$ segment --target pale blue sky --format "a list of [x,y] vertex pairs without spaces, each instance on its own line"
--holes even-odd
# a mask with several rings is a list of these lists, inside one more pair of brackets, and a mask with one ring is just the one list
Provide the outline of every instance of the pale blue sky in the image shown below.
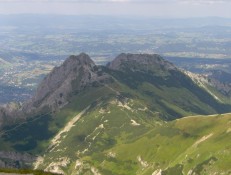
[[61,14],[84,15],[114,15],[139,16],[162,17],[203,17],[212,16],[227,17],[231,18],[231,0],[0,0],[0,14],[12,14],[25,13],[48,14]]

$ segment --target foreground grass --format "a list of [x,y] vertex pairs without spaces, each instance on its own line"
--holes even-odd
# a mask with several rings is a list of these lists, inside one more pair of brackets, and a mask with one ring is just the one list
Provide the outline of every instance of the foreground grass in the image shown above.
[[0,169],[0,173],[13,173],[22,174],[26,174],[41,175],[59,175],[57,174],[52,173],[48,172],[45,172],[41,170],[35,170],[21,169]]

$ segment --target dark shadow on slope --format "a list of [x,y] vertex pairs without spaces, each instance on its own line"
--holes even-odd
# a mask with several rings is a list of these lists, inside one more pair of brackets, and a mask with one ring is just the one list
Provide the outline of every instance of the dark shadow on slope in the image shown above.
[[49,115],[41,115],[43,116],[38,116],[34,118],[30,118],[25,121],[25,122],[15,125],[4,127],[3,131],[5,131],[4,135],[1,137],[7,142],[8,142],[12,143],[13,147],[15,150],[20,152],[25,151],[31,151],[36,148],[37,148],[38,144],[38,142],[45,140],[47,140],[53,136],[54,136],[54,133],[49,130],[49,123],[52,119],[53,118]]
[[[190,99],[190,96],[185,97],[182,93],[176,94],[183,100],[174,99],[168,98],[170,99],[164,99],[171,103],[175,105],[187,112],[192,112],[196,114],[210,114],[215,112],[218,113],[225,113],[231,111],[231,105],[223,104],[219,102],[206,91],[197,85],[187,76],[181,72],[177,70],[169,70],[162,75],[150,71],[146,72],[140,71],[133,71],[129,69],[122,71],[112,70],[107,68],[103,68],[105,72],[109,73],[115,78],[122,83],[126,85],[130,88],[140,93],[139,87],[144,83],[148,83],[152,85],[165,93],[166,87],[170,93],[171,88],[180,89],[185,89],[189,92],[187,93],[192,95],[194,99]],[[151,97],[149,98],[158,99],[158,105],[163,107],[170,116],[166,116],[166,120],[178,118],[183,116],[176,111],[169,108],[164,104],[159,102],[163,98],[163,94],[159,94],[153,91],[151,92],[144,92]],[[203,103],[208,109],[204,109],[203,107],[192,105],[195,99]],[[210,108],[215,111],[207,110]],[[184,105],[182,108],[182,103]]]

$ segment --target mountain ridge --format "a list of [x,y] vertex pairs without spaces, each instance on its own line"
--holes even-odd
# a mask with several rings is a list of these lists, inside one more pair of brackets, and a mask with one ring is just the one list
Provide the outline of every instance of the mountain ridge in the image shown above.
[[[120,76],[125,76],[119,79],[131,88],[134,88],[137,78],[142,78],[141,82],[138,79],[138,83],[143,83],[143,81],[154,84],[157,88],[161,85],[166,85],[171,88],[172,87],[184,86],[184,82],[180,83],[181,79],[186,79],[182,81],[189,81],[187,82],[192,88],[193,81],[189,80],[190,76],[185,76],[180,69],[179,69],[171,63],[163,59],[160,55],[154,54],[137,54],[123,53],[119,55],[111,62],[106,65],[106,67],[102,66],[97,66],[86,53],[82,53],[77,56],[73,55],[66,59],[62,65],[53,69],[50,74],[48,74],[40,84],[37,89],[34,96],[23,104],[15,108],[10,106],[4,108],[0,107],[0,128],[6,120],[20,120],[25,118],[25,116],[38,115],[46,113],[55,112],[59,110],[69,103],[69,98],[74,95],[79,93],[82,90],[88,86],[104,86],[108,83],[113,83]],[[135,79],[131,81],[125,78],[130,77]],[[213,101],[211,97],[209,101]],[[197,90],[193,93],[197,92]]]
[[[198,158],[193,154],[193,160],[200,162],[191,164],[183,161],[191,161],[182,158],[191,151],[197,152],[197,146],[203,142],[199,139],[205,138],[209,141],[212,139],[220,139],[228,146],[227,140],[229,135],[229,115],[218,115],[217,113],[230,112],[231,106],[227,103],[221,103],[184,73],[158,55],[136,54],[121,54],[112,63],[105,66],[96,66],[87,54],[81,54],[77,56],[70,56],[60,67],[53,70],[44,80],[38,89],[37,94],[29,105],[24,107],[25,113],[30,114],[33,110],[27,110],[30,106],[37,107],[33,104],[39,101],[37,108],[41,115],[29,115],[19,124],[12,123],[3,127],[0,137],[0,149],[6,151],[27,152],[40,157],[31,166],[35,168],[62,174],[73,175],[77,173],[82,174],[146,174],[162,171],[167,172],[177,171],[178,173],[189,172],[189,167],[196,172],[200,172],[201,163],[216,160],[201,149],[200,153],[207,156],[203,158]],[[214,119],[204,117],[192,118],[187,116],[216,114]],[[61,105],[56,105],[65,89],[63,96],[67,102],[63,101]],[[217,152],[214,156],[220,158],[218,152],[219,145],[215,144],[217,148],[211,147]],[[177,154],[179,158],[175,161],[165,156],[173,157]],[[210,136],[214,127],[219,131]],[[178,150],[175,146],[178,140],[181,146]],[[149,140],[156,148],[148,147]],[[219,121],[215,127],[212,121]],[[224,122],[228,126],[221,127]],[[206,140],[202,143],[210,144]],[[167,155],[168,147],[171,151]],[[190,128],[183,127],[182,123]],[[52,107],[44,109],[47,105]],[[218,136],[223,133],[223,138]],[[191,147],[188,151],[186,146]],[[220,172],[218,164],[217,171]],[[194,127],[194,122],[198,123]],[[163,151],[158,152],[159,148]],[[227,167],[224,171],[228,172]]]
[[[54,112],[60,109],[70,102],[67,100],[74,94],[79,92],[87,86],[96,85],[97,82],[103,82],[110,81],[108,76],[101,72],[95,64],[86,53],[82,53],[77,56],[72,55],[60,66],[53,69],[50,74],[45,77],[38,87],[33,97],[27,101],[17,108],[11,107],[9,106],[0,108],[0,116],[4,116],[9,116],[10,120],[15,116],[16,120],[19,118],[23,119],[27,116],[34,115],[38,115],[46,113]],[[0,117],[1,121],[2,117]],[[0,125],[1,128],[1,122]]]

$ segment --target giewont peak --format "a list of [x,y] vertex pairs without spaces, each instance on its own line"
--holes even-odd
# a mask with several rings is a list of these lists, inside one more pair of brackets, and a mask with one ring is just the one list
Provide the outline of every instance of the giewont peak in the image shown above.
[[76,56],[77,55],[71,55],[65,62],[64,60],[63,66],[66,67],[71,68],[69,67],[80,66],[87,66],[94,67],[95,65],[95,64],[91,58],[86,53],[82,53],[80,54]]
[[92,83],[100,80],[105,78],[105,76],[98,77],[98,68],[88,55],[84,53],[80,53],[82,54],[75,56],[73,55],[67,58],[62,65],[53,69],[50,74],[46,76],[37,89],[36,93],[30,101],[24,106],[24,110],[27,114],[35,111],[40,110],[45,107],[49,109],[56,110],[57,108],[61,108],[68,103],[70,96],[77,93],[86,87],[91,85]]

